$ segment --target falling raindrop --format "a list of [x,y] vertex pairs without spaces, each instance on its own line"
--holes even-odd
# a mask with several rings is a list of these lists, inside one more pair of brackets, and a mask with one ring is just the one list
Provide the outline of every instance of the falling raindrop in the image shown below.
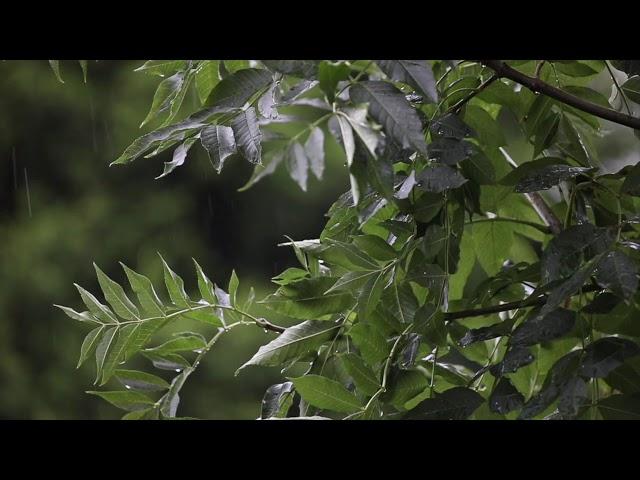
[[204,349],[196,349],[192,351],[195,353],[200,354],[204,352]]
[[32,217],[31,201],[30,197],[30,193],[28,179],[27,171],[26,167],[24,168],[25,184],[26,188],[27,202],[29,214],[30,217]]
[[268,329],[264,328],[263,330],[265,334],[268,334],[269,333]]
[[131,389],[131,386],[129,385],[125,385],[126,390],[127,389]]
[[181,368],[177,368],[176,367],[175,372],[179,373],[183,370]]

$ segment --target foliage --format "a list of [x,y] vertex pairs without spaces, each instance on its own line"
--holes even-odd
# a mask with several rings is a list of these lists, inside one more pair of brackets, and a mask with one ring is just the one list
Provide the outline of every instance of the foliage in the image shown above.
[[[277,365],[286,378],[266,391],[260,418],[397,419],[638,418],[640,381],[638,313],[638,166],[606,172],[595,154],[594,139],[601,134],[600,117],[613,117],[635,126],[634,63],[612,62],[631,77],[619,86],[609,61],[515,61],[502,64],[465,61],[159,61],[154,59],[137,70],[162,77],[145,122],[159,127],[135,140],[112,164],[124,164],[174,148],[160,178],[184,164],[189,148],[200,142],[216,171],[241,158],[256,166],[245,190],[282,167],[304,192],[311,174],[322,179],[326,157],[339,146],[351,186],[329,209],[327,224],[317,239],[287,242],[301,263],[273,278],[279,289],[258,303],[274,312],[300,321],[287,329],[250,313],[255,299],[240,300],[238,278],[233,274],[225,291],[210,281],[196,262],[200,300],[191,300],[184,291],[182,279],[163,261],[169,303],[160,299],[149,279],[124,267],[137,303],[132,302],[122,287],[95,268],[108,306],[78,286],[86,312],[61,307],[70,317],[93,326],[81,348],[80,363],[94,352],[100,386],[117,377],[126,389],[91,392],[128,412],[124,418],[176,418],[181,387],[220,336],[239,325],[253,325],[279,334],[238,369]],[[186,331],[163,344],[149,348],[154,333],[181,316],[196,319],[218,329],[209,340]],[[139,353],[159,369],[179,372],[170,382],[149,373],[120,369],[120,365]],[[590,79],[611,73],[613,94],[610,101],[588,86]],[[196,89],[201,108],[177,118],[188,89]],[[527,154],[515,160],[507,149],[515,142],[527,142]]]

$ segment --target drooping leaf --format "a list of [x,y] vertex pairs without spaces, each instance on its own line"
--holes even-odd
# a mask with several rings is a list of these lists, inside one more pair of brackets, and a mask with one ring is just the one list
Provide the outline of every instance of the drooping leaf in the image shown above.
[[430,64],[425,60],[378,60],[376,62],[380,67],[391,79],[405,83],[412,86],[426,98],[427,102],[432,103],[438,102],[438,93],[436,87],[436,82]]
[[315,127],[311,132],[304,146],[305,154],[309,161],[309,167],[318,180],[322,180],[325,166],[324,132],[320,127]]
[[218,125],[213,125],[205,128],[201,131],[200,138],[201,143],[207,152],[210,162],[215,170],[220,173],[227,158],[236,153],[236,142],[233,129],[229,127]]
[[405,148],[412,147],[426,155],[427,151],[422,130],[422,124],[416,112],[410,105],[400,91],[389,83],[380,81],[367,81],[358,83],[350,88],[350,97],[356,103],[368,103],[370,113],[384,128],[388,135]]
[[270,386],[265,393],[262,402],[260,419],[269,419],[273,417],[277,417],[281,418],[286,415],[286,405],[288,404],[287,400],[291,400],[293,393],[293,382],[285,382]]
[[598,410],[605,420],[640,420],[640,398],[636,395],[613,395],[598,402]]
[[304,148],[300,143],[294,142],[287,152],[286,159],[286,164],[290,177],[299,185],[302,190],[306,192],[309,168],[309,161]]
[[255,110],[252,106],[241,112],[234,118],[231,125],[239,151],[245,159],[254,164],[261,164],[261,159],[262,148],[261,141],[262,137],[256,116]]
[[61,83],[65,83],[61,76],[59,64],[59,60],[49,60],[49,64],[55,75],[57,80]]
[[241,108],[254,97],[262,93],[272,81],[272,75],[269,71],[262,69],[248,68],[239,70],[222,79],[213,89],[205,102],[206,106],[213,107]]

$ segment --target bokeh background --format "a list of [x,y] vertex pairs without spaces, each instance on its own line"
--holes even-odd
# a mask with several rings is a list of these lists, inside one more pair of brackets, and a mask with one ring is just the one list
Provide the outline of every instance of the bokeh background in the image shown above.
[[[90,361],[75,371],[79,348],[87,329],[52,306],[56,303],[82,309],[74,282],[97,294],[99,290],[92,266],[94,261],[114,280],[127,283],[118,260],[151,278],[155,285],[163,285],[158,251],[185,280],[190,291],[197,290],[191,256],[196,258],[213,281],[225,286],[234,267],[240,278],[242,295],[253,285],[260,299],[270,291],[269,279],[297,261],[289,248],[277,247],[287,234],[295,239],[316,238],[324,224],[324,214],[337,196],[349,187],[341,159],[330,159],[324,182],[312,182],[306,195],[282,171],[242,193],[236,192],[251,175],[251,167],[241,162],[229,163],[221,175],[216,175],[201,149],[193,148],[185,165],[163,180],[155,180],[167,156],[140,160],[128,166],[107,167],[135,137],[149,130],[137,127],[146,114],[159,78],[133,72],[143,61],[91,61],[86,85],[77,61],[61,61],[64,84],[58,82],[46,61],[0,61],[0,330],[0,419],[117,419],[122,413],[98,398],[83,393],[93,387],[94,367]],[[268,337],[259,329],[244,328],[225,335],[184,387],[179,415],[203,418],[230,419],[256,419],[264,389],[281,379],[277,369],[246,368],[238,378],[232,374]],[[598,145],[601,160],[611,169],[640,160],[638,144],[629,130],[604,124],[606,134]],[[594,86],[609,95],[606,79],[595,80]],[[207,334],[206,327],[188,325]]]

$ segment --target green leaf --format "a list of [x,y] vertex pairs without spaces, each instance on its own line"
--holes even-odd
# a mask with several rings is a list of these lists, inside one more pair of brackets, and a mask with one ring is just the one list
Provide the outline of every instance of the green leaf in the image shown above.
[[640,162],[631,168],[621,186],[620,191],[622,193],[634,196],[640,196]]
[[374,373],[363,361],[360,357],[353,353],[341,354],[339,357],[346,371],[352,378],[358,391],[370,396],[375,394],[380,389],[380,382]]
[[60,309],[68,316],[73,319],[81,322],[92,323],[102,323],[100,320],[88,311],[78,312],[71,308],[55,304],[54,306]]
[[529,346],[543,342],[547,342],[561,337],[572,330],[576,322],[576,316],[575,312],[563,308],[559,308],[541,317],[534,312],[530,318],[516,328],[511,335],[509,343],[512,345]]
[[111,347],[109,348],[102,367],[102,379],[100,385],[103,385],[110,379],[118,365],[124,361],[131,344],[136,338],[135,334],[140,327],[140,324],[128,324],[118,329],[117,339],[111,342]]
[[475,149],[473,145],[469,142],[452,138],[438,138],[428,145],[428,154],[429,158],[444,164],[452,166],[468,158],[474,153]]
[[197,67],[195,74],[195,83],[199,98],[202,104],[204,104],[215,86],[220,82],[219,69],[220,60],[205,60]]
[[185,82],[185,72],[179,72],[162,81],[158,86],[155,93],[150,110],[140,126],[142,127],[149,122],[161,114],[170,111],[174,104],[178,98],[179,94],[182,89]]
[[509,255],[510,248],[513,242],[513,229],[508,223],[504,222],[487,221],[487,222],[474,223],[471,230],[476,257],[484,269],[489,275],[493,275],[498,272]]
[[100,336],[105,329],[104,325],[92,330],[87,334],[81,346],[80,355],[76,368],[80,367],[92,352],[99,340]]
[[162,354],[162,355],[150,352],[143,351],[142,355],[151,360],[154,367],[159,369],[179,372],[190,366],[189,362],[185,358],[178,354]]
[[320,88],[324,91],[330,103],[334,101],[337,86],[340,81],[348,80],[351,69],[345,64],[340,62],[336,63],[330,62],[325,60],[319,63],[317,76],[319,81]]
[[606,420],[640,420],[640,398],[636,395],[613,395],[598,402],[598,409],[602,416]]
[[277,72],[298,77],[312,80],[317,78],[320,61],[316,60],[262,60],[262,63],[270,69]]
[[462,161],[460,165],[464,174],[467,178],[480,185],[491,185],[495,183],[495,169],[492,162],[483,151],[477,149],[469,158]]
[[389,356],[390,347],[385,337],[376,326],[370,323],[359,322],[350,329],[348,333],[356,346],[365,362],[371,366],[374,366]]
[[429,386],[429,379],[422,373],[415,370],[409,370],[407,371],[398,371],[396,375],[391,382],[389,390],[391,392],[388,400],[392,405],[401,410],[405,409],[404,405],[410,400],[425,391]]
[[496,377],[499,377],[505,374],[515,372],[520,368],[530,364],[534,361],[534,357],[528,348],[521,346],[514,346],[509,349],[501,361],[490,368],[490,372]]
[[200,138],[201,143],[207,152],[210,161],[214,169],[220,174],[224,163],[226,159],[237,152],[235,138],[233,129],[229,127],[217,125],[213,125],[205,128],[201,131]]
[[108,353],[114,341],[114,339],[119,329],[118,325],[110,328],[106,331],[97,345],[95,354],[97,371],[96,374],[96,379],[95,383],[97,383],[100,378],[102,374],[103,366]]
[[269,71],[262,69],[249,68],[239,70],[221,80],[213,89],[205,102],[206,106],[224,107],[231,108],[241,108],[253,98],[263,93],[272,82],[272,75]]
[[396,259],[398,255],[396,251],[386,242],[381,238],[375,235],[358,235],[353,238],[353,242],[358,248],[367,253],[372,257],[378,260],[384,261],[384,262]]
[[50,66],[54,73],[57,79],[60,83],[64,83],[64,81],[61,76],[59,64],[59,60],[49,60],[49,62]]
[[304,148],[305,154],[309,161],[309,167],[318,180],[322,180],[325,167],[324,133],[320,127],[314,127],[305,143]]
[[161,77],[165,77],[179,71],[184,70],[187,66],[187,60],[148,60],[141,66],[134,70],[137,72],[141,72],[146,74],[157,75]]
[[150,405],[155,404],[152,400],[142,393],[130,391],[89,391],[85,393],[98,396],[110,403],[118,408],[129,411],[135,411],[147,408]]
[[368,318],[376,308],[380,302],[381,297],[387,281],[387,271],[381,270],[377,275],[370,277],[364,285],[358,297],[358,315],[362,318]]
[[437,139],[440,138],[447,138],[461,140],[474,134],[475,132],[456,115],[452,113],[437,118],[430,124],[429,128],[433,138]]
[[492,392],[489,399],[489,407],[491,411],[501,414],[506,414],[523,406],[524,402],[524,397],[511,383],[506,377],[502,377]]
[[605,377],[611,372],[623,364],[626,359],[640,355],[640,346],[636,343],[630,340],[616,337],[604,337],[588,345],[585,349],[583,358],[580,367],[580,374],[590,378],[601,378]]
[[79,62],[83,75],[83,80],[85,84],[87,81],[87,69],[88,65],[87,64],[87,60],[80,60],[77,62]]
[[262,402],[260,419],[269,419],[273,417],[281,418],[285,416],[290,405],[294,391],[292,382],[283,382],[285,383],[276,384],[269,387],[264,394]]
[[127,320],[136,320],[140,318],[139,312],[137,308],[128,298],[125,293],[123,288],[119,284],[112,280],[94,263],[94,267],[96,271],[99,283],[106,299],[113,309],[116,314]]
[[165,355],[170,353],[200,351],[206,347],[206,342],[200,335],[191,334],[187,334],[171,339],[156,347],[146,349],[146,352],[162,355]]
[[170,386],[165,380],[157,376],[145,372],[133,370],[127,370],[119,369],[114,372],[114,375],[123,386],[128,389],[147,391],[161,391],[169,388]]
[[446,165],[434,164],[417,174],[416,173],[417,187],[427,192],[440,193],[446,190],[460,187],[468,181],[458,171]]
[[301,144],[297,142],[293,142],[287,151],[286,158],[286,166],[290,176],[299,186],[305,193],[307,189],[307,185],[309,166],[309,160],[306,154],[305,150]]
[[376,62],[389,78],[393,80],[405,83],[411,86],[423,95],[428,103],[434,103],[438,102],[438,93],[436,87],[436,82],[430,65],[427,60],[377,60]]
[[152,282],[146,277],[136,272],[125,265],[124,263],[120,262],[128,278],[134,292],[137,296],[143,311],[150,316],[165,316],[165,310],[161,301],[158,297],[154,289]]
[[190,300],[185,291],[183,279],[174,272],[168,265],[162,256],[159,253],[163,266],[165,284],[172,302],[178,307],[185,308],[189,308],[190,304],[189,305]]
[[578,175],[583,174],[591,170],[590,168],[578,167],[573,167],[566,165],[559,164],[557,165],[546,165],[534,170],[529,170],[527,174],[523,175],[515,186],[515,191],[519,193],[527,193],[542,190],[546,190]]
[[250,365],[271,366],[277,366],[291,360],[295,359],[308,352],[318,348],[327,341],[331,340],[335,336],[341,325],[328,322],[309,320],[288,328],[278,337],[267,345],[261,346],[257,353],[247,362],[240,367],[236,372],[236,376],[240,370]]
[[613,251],[605,255],[598,264],[595,277],[597,282],[601,287],[606,288],[627,301],[631,298],[636,291],[638,287],[637,267],[633,260],[623,253],[619,251]]
[[414,419],[437,420],[462,420],[468,418],[485,401],[476,391],[462,387],[455,387],[437,395],[435,398],[430,398],[425,400],[416,406],[410,413],[408,418]]
[[169,390],[162,399],[160,406],[160,413],[166,418],[175,418],[177,410],[180,401],[180,397],[179,393],[189,374],[189,371],[184,371],[172,380]]
[[360,410],[363,406],[354,395],[339,383],[328,378],[317,375],[306,375],[306,376],[290,379],[294,384],[295,388],[306,402],[318,408],[330,410],[343,413],[354,413]]
[[422,123],[416,112],[407,101],[402,93],[395,87],[387,82],[377,81],[358,82],[350,88],[350,97],[354,103],[368,103],[370,113],[384,128],[387,134],[404,148],[413,147],[421,153],[426,155],[427,151],[422,130]]
[[[111,324],[116,324],[119,322],[109,308],[98,301],[92,294],[81,287],[77,284],[74,284],[80,294],[83,301],[92,315],[99,319],[102,323]],[[66,309],[65,313],[70,314]]]
[[494,120],[488,112],[482,108],[475,105],[466,105],[464,115],[464,122],[475,132],[477,137],[481,144],[487,147],[498,147],[506,145],[506,141],[501,127],[496,120]]
[[280,287],[275,294],[270,295],[259,303],[263,304],[273,311],[296,318],[306,318],[315,319],[328,314],[341,312],[353,304],[352,296],[347,293],[337,291],[326,293],[335,283],[337,279],[330,277],[317,277],[319,278],[306,279]]
[[202,299],[208,303],[216,306],[218,302],[214,292],[214,285],[205,274],[202,268],[194,258],[193,260],[196,267],[197,276],[197,280],[198,286]]
[[164,168],[163,173],[156,178],[156,180],[163,178],[170,174],[176,168],[184,164],[187,154],[192,145],[197,141],[197,138],[193,137],[188,139],[178,146],[173,152],[172,161],[164,163]]
[[326,294],[331,293],[334,291],[341,290],[355,292],[361,288],[371,277],[371,276],[379,274],[380,270],[366,270],[364,271],[351,271],[340,277],[336,283],[326,292]]
[[261,164],[261,159],[262,148],[261,141],[262,137],[256,116],[255,110],[252,106],[241,112],[234,118],[231,125],[239,151],[245,159],[254,164]]
[[[334,117],[337,121],[339,126],[340,136],[345,151],[347,166],[350,171],[353,164],[355,149],[355,142],[352,128],[347,119],[340,115],[335,115]],[[357,205],[360,199],[360,189],[356,178],[351,172],[348,178],[350,178],[351,191],[354,203]]]

